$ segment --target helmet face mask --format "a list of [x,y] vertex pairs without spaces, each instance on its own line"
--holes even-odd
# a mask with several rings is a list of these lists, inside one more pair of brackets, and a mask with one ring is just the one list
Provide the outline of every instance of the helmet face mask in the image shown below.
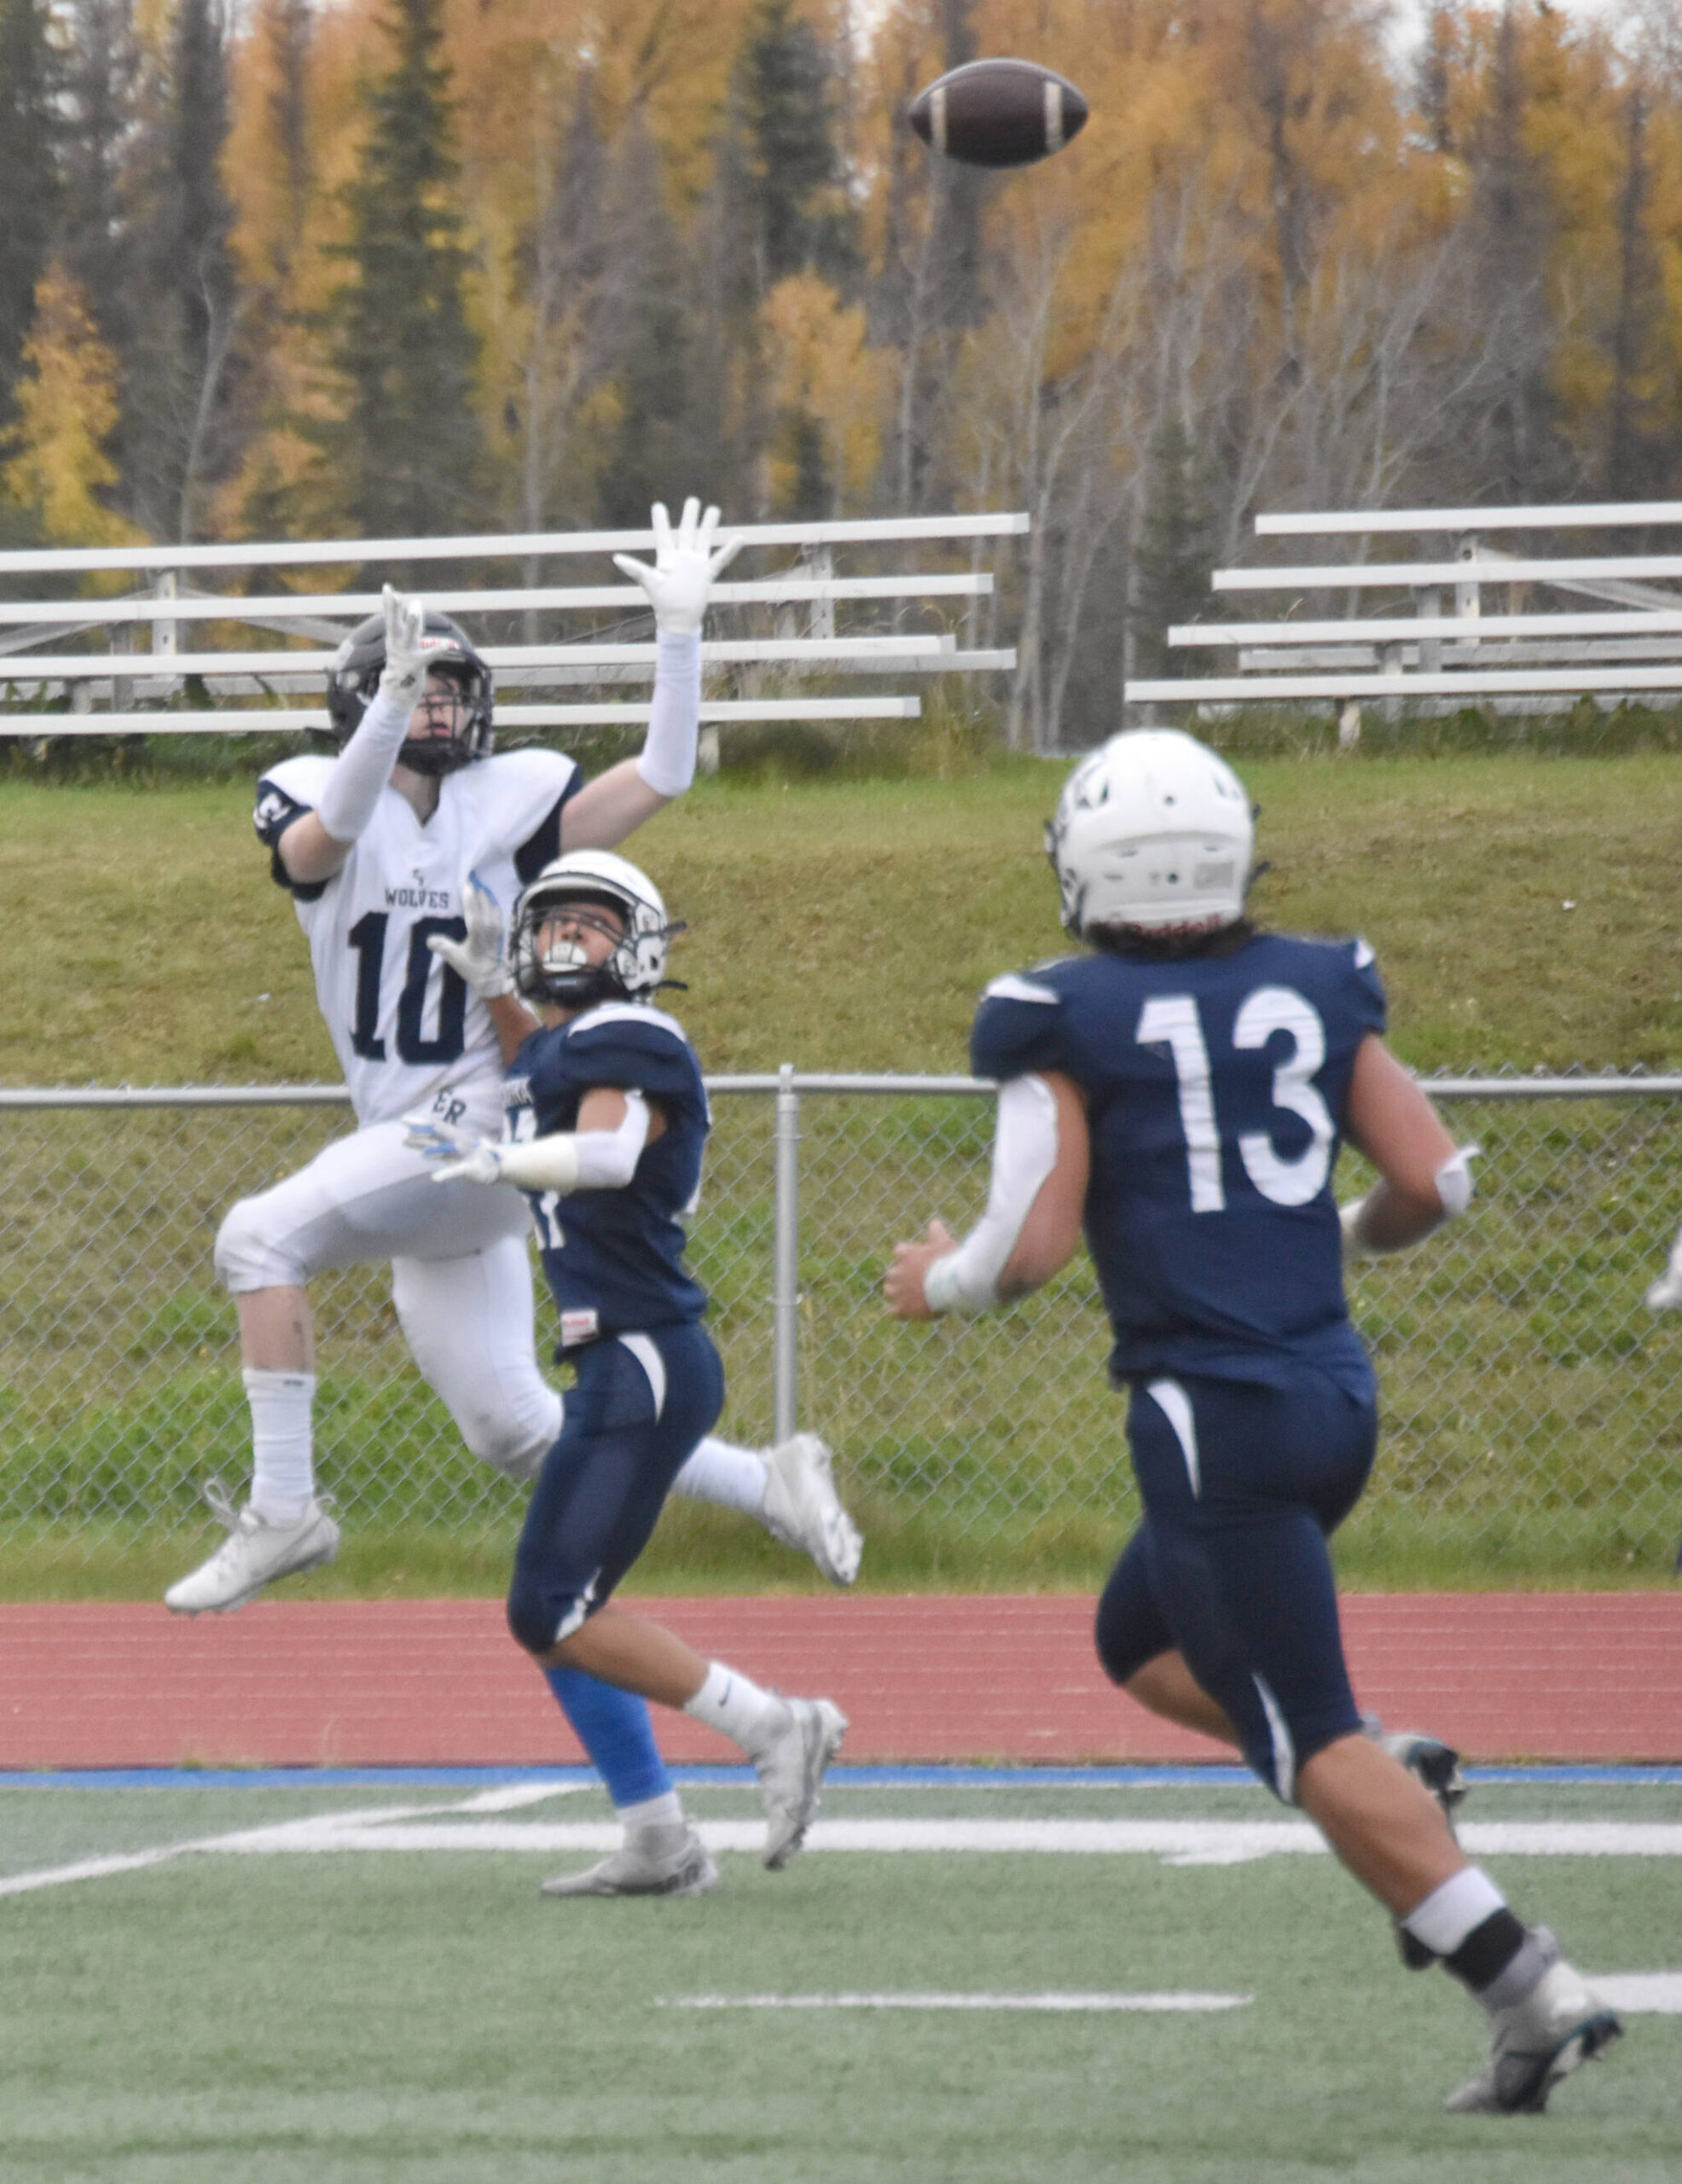
[[1046,847],[1058,882],[1064,929],[1081,938],[1102,927],[1166,937],[1215,932],[1241,919],[1250,879],[1254,837],[1252,807],[1241,781],[1215,752],[1179,730],[1140,729],[1118,735],[1082,760],[1065,783],[1056,813],[1046,829]]
[[[493,673],[458,625],[442,613],[429,611],[424,619],[426,636],[450,641],[428,655],[427,673],[458,685],[460,694],[450,731],[409,737],[399,754],[399,763],[418,773],[435,776],[458,770],[490,754],[495,748]],[[384,617],[376,615],[367,619],[342,642],[327,680],[327,704],[333,731],[341,746],[354,733],[376,693],[386,663]]]
[[[544,868],[516,902],[512,923],[512,963],[516,990],[528,1003],[577,1010],[606,1000],[648,1000],[664,982],[669,940],[683,927],[669,921],[659,892],[640,869],[610,851],[583,851],[566,853]],[[543,927],[567,909],[612,913],[621,927],[605,961],[594,964],[576,937],[542,945]],[[605,920],[597,929],[610,932]]]

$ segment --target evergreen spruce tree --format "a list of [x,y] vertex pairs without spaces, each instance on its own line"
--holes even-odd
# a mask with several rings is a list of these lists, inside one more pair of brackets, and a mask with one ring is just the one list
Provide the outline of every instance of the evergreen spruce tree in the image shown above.
[[0,427],[14,414],[15,385],[34,309],[35,293],[46,265],[56,216],[59,191],[55,157],[57,69],[49,39],[46,0],[0,0]]
[[1519,19],[1509,0],[1497,29],[1488,91],[1469,148],[1474,183],[1470,209],[1479,302],[1499,365],[1483,425],[1477,469],[1486,490],[1498,501],[1539,502],[1566,497],[1570,479],[1562,468],[1552,374],[1553,342],[1546,278],[1552,219],[1546,177],[1525,138],[1529,94]]
[[762,0],[745,41],[740,68],[740,106],[748,142],[762,291],[795,271],[813,270],[844,291],[856,280],[859,257],[856,218],[844,192],[844,171],[836,137],[836,88],[832,59],[813,27],[794,12],[793,0]]
[[129,241],[122,195],[125,157],[134,138],[141,56],[134,27],[134,0],[66,0],[58,17],[66,43],[62,57],[63,118],[62,191],[60,207],[61,251],[67,273],[90,300],[104,339],[113,341],[119,334],[125,282],[122,276]]
[[128,245],[123,258],[121,305],[114,335],[125,372],[119,457],[129,508],[154,537],[190,538],[202,529],[206,492],[231,460],[229,399],[237,289],[229,242],[235,212],[222,183],[220,165],[229,124],[226,30],[218,0],[178,0],[162,67],[143,90],[141,127],[129,154],[125,193]]
[[321,434],[345,520],[367,535],[439,534],[465,527],[478,511],[484,459],[481,428],[472,402],[478,346],[465,312],[463,287],[468,263],[455,199],[458,166],[451,148],[453,113],[449,67],[442,53],[442,0],[396,0],[383,25],[395,49],[392,70],[368,94],[373,125],[345,196],[351,235],[343,252],[356,276],[338,291],[328,313],[332,360],[349,393],[343,419]]
[[1157,430],[1148,455],[1143,503],[1133,555],[1132,614],[1137,673],[1157,677],[1198,672],[1195,655],[1167,648],[1166,631],[1171,624],[1194,619],[1207,604],[1209,575],[1215,556],[1206,479],[1186,427],[1178,414],[1171,414]]
[[313,26],[310,0],[270,0],[264,26],[276,78],[268,102],[269,135],[285,179],[286,224],[277,241],[276,273],[283,282],[302,235],[313,178],[308,93],[309,63]]
[[665,206],[658,148],[635,115],[620,137],[605,188],[601,232],[607,268],[591,340],[593,382],[612,390],[616,411],[603,456],[598,497],[600,520],[610,526],[644,525],[651,502],[705,484],[690,458],[684,427],[689,394],[687,310],[692,291],[682,238]]

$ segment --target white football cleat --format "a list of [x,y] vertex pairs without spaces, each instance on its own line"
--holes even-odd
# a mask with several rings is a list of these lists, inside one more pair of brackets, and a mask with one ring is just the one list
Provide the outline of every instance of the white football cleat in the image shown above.
[[762,1453],[768,1472],[762,1513],[766,1526],[781,1543],[809,1555],[821,1573],[833,1584],[851,1585],[858,1577],[863,1542],[861,1532],[839,1502],[834,1482],[832,1456],[828,1446],[816,1435],[803,1432]]
[[807,1830],[819,1809],[825,1771],[838,1751],[849,1724],[846,1718],[831,1701],[797,1699],[786,1700],[792,1719],[763,1751],[753,1756],[768,1825],[763,1862],[769,1870],[780,1870],[801,1847]]
[[696,1831],[687,1824],[645,1827],[630,1832],[622,1847],[593,1867],[543,1880],[540,1892],[551,1896],[699,1896],[710,1891],[719,1881],[717,1867]]
[[[1554,2085],[1585,2061],[1597,2058],[1623,2030],[1619,2018],[1571,1966],[1557,1958],[1522,2001],[1508,2007],[1488,2012],[1492,2032],[1491,2060],[1484,2071],[1449,2094],[1445,2106],[1453,2112],[1491,2114],[1541,2113]],[[1535,1937],[1551,1949],[1557,1946],[1546,1929],[1537,1929]]]
[[338,1551],[341,1532],[322,1502],[311,1498],[302,1518],[293,1525],[272,1525],[247,1506],[236,1513],[218,1481],[211,1481],[206,1488],[206,1499],[229,1529],[227,1537],[206,1562],[167,1589],[164,1603],[174,1612],[189,1615],[237,1611],[278,1577],[301,1573],[333,1561]]

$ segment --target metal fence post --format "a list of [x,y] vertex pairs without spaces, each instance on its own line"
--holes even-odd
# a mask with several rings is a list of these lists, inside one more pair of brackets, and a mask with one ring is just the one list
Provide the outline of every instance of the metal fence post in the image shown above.
[[799,1095],[794,1088],[794,1066],[786,1063],[780,1068],[774,1112],[774,1207],[773,1291],[774,1432],[780,1443],[796,1432],[798,1422],[798,1184]]

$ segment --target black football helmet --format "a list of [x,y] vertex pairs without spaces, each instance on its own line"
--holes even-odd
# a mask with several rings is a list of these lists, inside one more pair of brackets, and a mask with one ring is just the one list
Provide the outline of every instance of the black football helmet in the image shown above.
[[[427,653],[427,673],[438,674],[460,684],[462,702],[459,721],[450,734],[406,744],[401,762],[415,772],[439,775],[455,770],[491,753],[494,749],[493,673],[458,624],[444,613],[430,609],[424,619],[427,638],[445,641]],[[327,703],[333,731],[342,746],[355,731],[374,695],[386,661],[384,617],[376,613],[363,622],[342,642],[327,679]]]

